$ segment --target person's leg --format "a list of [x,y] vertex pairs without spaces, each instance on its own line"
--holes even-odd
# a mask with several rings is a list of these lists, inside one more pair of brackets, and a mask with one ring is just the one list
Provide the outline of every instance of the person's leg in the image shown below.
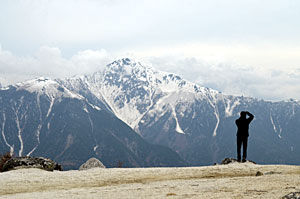
[[240,163],[241,159],[241,150],[242,140],[240,136],[237,136],[237,159]]
[[242,142],[243,146],[243,162],[246,162],[247,156],[247,146],[248,138],[246,137],[242,139],[244,140]]

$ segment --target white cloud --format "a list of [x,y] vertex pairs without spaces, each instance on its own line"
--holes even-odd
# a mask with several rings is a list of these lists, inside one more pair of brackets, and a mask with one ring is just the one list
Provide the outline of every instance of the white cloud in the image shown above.
[[[287,60],[283,59],[284,54],[289,56],[287,52],[282,54],[280,58],[276,57],[276,53],[272,56],[271,52],[275,52],[278,50],[269,51],[269,56],[261,57],[259,63],[263,63],[265,58],[272,57],[279,62],[283,62],[274,67],[269,66],[261,67],[258,63],[251,66],[228,61],[231,57],[216,59],[218,54],[226,53],[221,47],[204,50],[199,48],[200,55],[193,54],[184,53],[183,49],[188,52],[188,47],[166,49],[162,48],[155,50],[124,53],[112,54],[103,49],[97,50],[89,50],[79,51],[69,58],[63,57],[60,49],[55,47],[42,46],[33,56],[17,56],[10,52],[0,48],[0,82],[4,85],[10,84],[41,76],[56,78],[67,77],[78,74],[86,74],[101,70],[109,63],[119,57],[124,57],[135,58],[160,70],[177,73],[186,79],[190,81],[206,87],[212,88],[227,94],[250,96],[264,99],[273,100],[290,99],[288,98],[300,99],[300,68],[295,65],[288,67],[281,67]],[[245,54],[241,53],[239,57],[241,63],[247,59],[254,59],[256,55],[262,52],[255,52],[247,56],[248,50]],[[235,50],[228,47],[226,52],[233,55],[238,53],[243,48],[235,49],[236,53],[228,52],[230,50]],[[203,59],[199,56],[207,54],[203,57],[208,59]],[[213,52],[212,59],[208,56]],[[288,50],[284,47],[283,51]]]
[[268,42],[253,42],[252,44],[240,42],[229,43],[215,42],[188,42],[184,43],[171,45],[158,46],[154,48],[148,48],[132,49],[131,54],[140,58],[152,56],[159,57],[175,57],[179,56],[184,57],[194,57],[209,62],[221,63],[228,62],[235,65],[239,65],[245,67],[249,67],[249,66],[258,68],[279,69],[288,71],[300,67],[300,47],[282,43],[273,44]]
[[156,57],[144,58],[145,62],[151,63],[152,65],[161,70],[177,73],[189,81],[194,82],[202,86],[209,87],[227,94],[250,96],[262,99],[271,100],[281,100],[293,98],[296,99],[300,99],[300,70],[296,68],[292,70],[283,70],[268,68],[263,68],[237,65],[230,63],[214,63],[208,62],[194,58],[187,58],[183,56],[176,56],[170,57]]
[[14,83],[41,76],[44,76],[52,78],[68,77],[73,75],[90,73],[95,71],[100,70],[108,63],[113,60],[104,49],[94,51],[90,50],[80,51],[68,59],[63,57],[59,48],[53,47],[43,46],[36,52],[34,56],[21,57],[14,55],[10,52],[0,48],[0,82],[5,85]]

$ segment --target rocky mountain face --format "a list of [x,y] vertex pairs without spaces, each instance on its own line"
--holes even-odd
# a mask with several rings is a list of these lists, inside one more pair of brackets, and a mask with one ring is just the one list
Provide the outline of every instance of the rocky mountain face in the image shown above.
[[219,162],[226,157],[236,157],[236,130],[235,121],[239,116],[240,111],[247,110],[254,114],[255,118],[250,127],[250,132],[248,152],[248,157],[258,163],[273,163],[300,164],[299,156],[300,152],[299,142],[300,138],[300,105],[298,101],[291,100],[289,101],[271,102],[247,97],[226,95],[211,89],[203,87],[187,81],[177,75],[158,71],[152,68],[126,58],[114,62],[108,65],[105,70],[90,75],[80,76],[58,80],[59,84],[84,97],[89,103],[113,114],[126,123],[140,135],[150,143],[169,147],[175,151],[190,165],[207,165]]
[[56,81],[45,78],[40,78],[0,89],[0,152],[4,152],[9,151],[17,156],[41,156],[50,158],[61,164],[64,169],[78,169],[80,165],[90,158],[95,157],[101,160],[106,167],[116,167],[120,161],[124,167],[168,166],[182,166],[186,164],[177,154],[167,147],[155,145],[149,143],[145,141],[127,125],[115,116],[104,101],[97,100],[97,103],[91,103],[93,98],[89,97],[90,102],[84,97],[78,93],[71,91]]

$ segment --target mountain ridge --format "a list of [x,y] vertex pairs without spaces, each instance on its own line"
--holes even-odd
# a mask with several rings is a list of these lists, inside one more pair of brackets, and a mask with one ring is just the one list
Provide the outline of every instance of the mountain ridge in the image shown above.
[[[103,72],[99,72],[79,78],[67,78],[60,83],[71,90],[77,91],[82,89],[87,90],[95,96],[103,96],[99,101],[104,100],[115,115],[125,122],[145,139],[151,143],[167,146],[178,152],[185,160],[193,165],[209,165],[223,158],[225,152],[235,157],[235,138],[236,128],[233,121],[238,118],[239,111],[246,110],[253,112],[256,116],[251,129],[256,146],[270,152],[272,147],[277,148],[270,157],[260,155],[259,150],[254,150],[253,156],[263,162],[284,162],[283,156],[292,156],[289,161],[296,163],[294,151],[296,143],[289,137],[292,133],[296,138],[300,135],[289,129],[293,126],[281,124],[281,121],[295,124],[294,120],[298,121],[296,115],[300,114],[299,102],[295,100],[274,102],[249,97],[228,95],[193,83],[185,80],[176,74],[161,72],[138,62],[134,62],[127,58],[123,58],[107,65]],[[282,154],[276,144],[280,145],[285,143],[284,155],[276,159],[276,153]],[[87,82],[84,87],[80,82]],[[268,140],[260,140],[263,138]],[[288,148],[292,147],[292,151]]]
[[187,165],[177,154],[167,147],[151,144],[145,141],[129,127],[110,112],[96,105],[90,103],[82,96],[69,90],[55,81],[44,78],[38,78],[26,82],[0,89],[0,152],[10,151],[18,156],[42,156],[50,158],[61,163],[64,169],[78,169],[81,164],[91,157],[98,157],[108,167],[117,167],[118,161],[122,162],[124,167],[174,166],[183,165]]

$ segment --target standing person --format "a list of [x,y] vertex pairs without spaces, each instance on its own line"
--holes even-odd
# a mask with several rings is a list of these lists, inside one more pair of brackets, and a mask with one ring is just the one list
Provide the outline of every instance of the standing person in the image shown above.
[[[238,118],[235,122],[237,126],[237,156],[238,162],[241,162],[241,147],[243,144],[243,151],[242,162],[246,162],[247,154],[247,145],[249,133],[249,125],[252,120],[253,120],[254,116],[250,113],[247,111],[242,111],[240,114],[240,118]],[[247,117],[248,115],[248,119]]]

